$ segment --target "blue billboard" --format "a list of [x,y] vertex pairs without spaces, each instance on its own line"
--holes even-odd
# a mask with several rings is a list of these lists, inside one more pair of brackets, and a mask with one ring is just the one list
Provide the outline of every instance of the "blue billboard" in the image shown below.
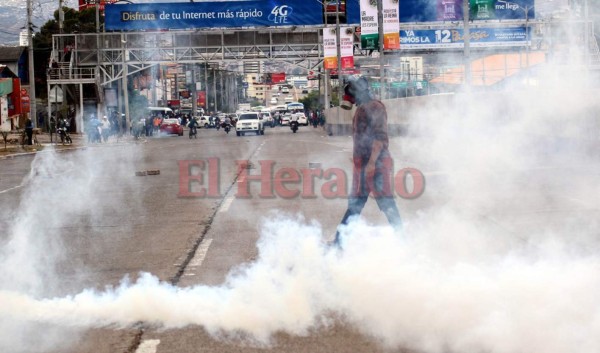
[[[463,0],[399,0],[399,14],[401,23],[427,22],[446,21],[462,21],[464,17],[463,14]],[[534,0],[469,0],[470,19],[474,21],[494,20],[535,19]],[[360,9],[359,0],[347,0],[347,4],[346,11],[348,24],[360,25]]]
[[[400,30],[401,49],[455,49],[464,47],[464,38],[463,29],[429,29],[427,30]],[[479,28],[470,30],[470,46],[475,48],[488,47],[526,46],[530,40],[528,30],[523,27],[511,27],[507,28]]]
[[170,29],[225,28],[262,27],[284,26],[323,25],[323,5],[317,1],[293,0],[249,0],[247,1],[224,1],[181,3],[107,4],[105,10],[105,22],[106,30],[113,31],[124,31]]

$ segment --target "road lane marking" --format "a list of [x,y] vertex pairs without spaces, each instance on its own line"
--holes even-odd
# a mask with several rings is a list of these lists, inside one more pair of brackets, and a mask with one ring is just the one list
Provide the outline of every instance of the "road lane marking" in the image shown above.
[[200,245],[198,248],[194,257],[190,262],[188,266],[188,269],[196,268],[201,266],[206,256],[213,239],[205,239]]
[[156,353],[158,344],[160,343],[160,340],[156,339],[152,339],[154,340],[145,340],[141,342],[141,343],[136,350],[135,353]]
[[0,194],[6,193],[10,191],[18,189],[24,186],[24,184],[21,184],[16,186],[3,190],[0,191]]
[[228,196],[224,201],[221,206],[218,212],[227,212],[234,200],[234,197],[232,196]]

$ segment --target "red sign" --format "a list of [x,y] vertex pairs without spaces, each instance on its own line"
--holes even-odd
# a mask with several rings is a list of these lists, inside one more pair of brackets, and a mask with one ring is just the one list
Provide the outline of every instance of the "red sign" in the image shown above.
[[30,111],[30,98],[27,94],[27,96],[21,96],[21,113],[29,113]]
[[180,100],[167,100],[167,106],[173,108],[181,107],[180,106]]
[[200,91],[196,93],[198,94],[197,102],[197,105],[200,107],[206,108],[206,92],[204,91]]
[[283,82],[285,82],[286,78],[286,76],[285,72],[283,73],[271,73],[271,84],[275,84]]
[[[81,11],[90,8],[95,8],[96,2],[96,0],[79,0],[79,10]],[[107,3],[111,4],[116,2],[119,0],[99,0],[99,9],[100,11],[104,11],[105,4]]]

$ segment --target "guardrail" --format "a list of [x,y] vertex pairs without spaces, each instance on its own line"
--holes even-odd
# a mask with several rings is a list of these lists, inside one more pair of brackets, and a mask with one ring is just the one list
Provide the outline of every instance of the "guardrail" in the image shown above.
[[77,68],[59,67],[57,68],[48,68],[48,80],[96,80],[96,68]]

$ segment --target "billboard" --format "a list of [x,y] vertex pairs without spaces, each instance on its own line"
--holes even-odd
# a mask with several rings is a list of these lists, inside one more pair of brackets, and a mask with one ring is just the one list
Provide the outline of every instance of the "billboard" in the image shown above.
[[257,0],[238,1],[222,1],[181,3],[107,4],[105,11],[105,22],[106,30],[113,31],[127,31],[165,29],[223,28],[266,27],[312,25],[323,25],[323,7],[318,1],[291,0],[273,0],[269,1]]
[[323,28],[323,52],[324,50],[323,68],[326,70],[333,69],[337,68],[337,41],[335,28],[331,27]]
[[[464,44],[463,29],[432,29],[430,30],[404,30],[400,31],[401,45],[403,49],[450,49],[463,48]],[[476,47],[526,46],[528,43],[528,37],[526,28],[522,27],[512,27],[508,28],[479,28],[470,30],[470,47]]]
[[384,49],[400,49],[399,32],[399,15],[398,0],[382,0],[382,6],[383,30],[384,34],[383,43]]
[[[79,0],[79,11],[81,11],[90,8],[95,8],[96,4],[96,0]],[[99,9],[100,11],[104,11],[106,3],[110,3],[111,4],[117,2],[117,0],[99,0],[98,5],[99,5]]]
[[[424,22],[449,21],[463,21],[463,0],[401,0],[395,2],[399,9],[399,23]],[[535,19],[534,4],[535,0],[469,0],[470,20],[484,20]],[[346,0],[347,23],[358,26],[361,23],[360,0]]]
[[[462,21],[463,17],[463,0],[415,0],[411,1],[399,1],[400,23],[421,22],[448,21]],[[464,0],[469,2],[470,19],[475,21],[478,20],[502,20],[535,18],[534,4],[535,0]]]
[[369,0],[360,0],[360,5],[361,47],[363,49],[379,49],[379,28],[377,3]]

